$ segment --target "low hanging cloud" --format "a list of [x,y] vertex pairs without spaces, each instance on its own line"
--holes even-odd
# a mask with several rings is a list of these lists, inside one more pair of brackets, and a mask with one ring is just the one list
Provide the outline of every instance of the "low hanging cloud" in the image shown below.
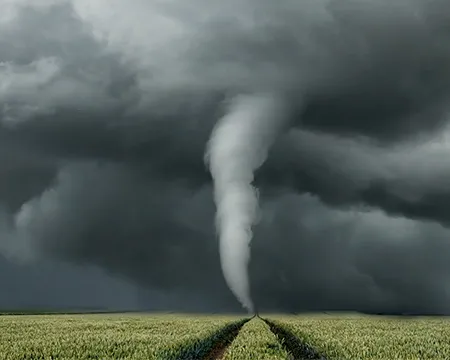
[[[447,26],[450,6],[445,0],[421,1],[324,0],[244,1],[139,1],[99,0],[1,1],[0,25],[0,153],[1,253],[18,261],[52,258],[71,263],[97,266],[159,293],[181,293],[203,300],[204,309],[229,310],[238,307],[222,276],[215,224],[214,182],[203,159],[213,128],[227,113],[229,100],[241,95],[272,94],[283,100],[283,114],[270,121],[284,125],[260,168],[255,169],[255,184],[260,192],[260,221],[253,229],[250,266],[250,286],[254,303],[260,308],[288,311],[334,309],[369,311],[449,312],[449,215],[448,117],[450,86],[450,32]],[[254,132],[260,131],[256,118]]]

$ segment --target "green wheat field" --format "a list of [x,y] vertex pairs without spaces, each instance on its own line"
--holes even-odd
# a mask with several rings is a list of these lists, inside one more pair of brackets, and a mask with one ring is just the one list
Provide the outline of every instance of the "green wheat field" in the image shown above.
[[166,360],[209,359],[242,360],[253,359],[325,359],[334,360],[367,359],[393,360],[398,359],[450,359],[450,319],[421,317],[408,319],[376,316],[344,315],[309,315],[289,316],[273,314],[250,318],[239,316],[191,315],[171,314],[110,314],[56,315],[0,315],[0,360],[51,359],[133,359],[137,360],[160,359]]

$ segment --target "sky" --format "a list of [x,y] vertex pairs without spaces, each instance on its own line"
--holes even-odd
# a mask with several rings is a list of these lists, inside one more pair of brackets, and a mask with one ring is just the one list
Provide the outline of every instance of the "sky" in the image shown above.
[[[450,2],[442,0],[279,0],[190,0],[0,0],[0,259],[0,307],[75,307],[138,308],[192,311],[235,311],[241,308],[222,273],[224,228],[238,226],[245,230],[250,222],[237,202],[227,207],[220,201],[228,188],[220,182],[241,165],[246,171],[237,173],[258,187],[259,211],[250,237],[249,286],[254,304],[260,309],[291,312],[333,310],[383,312],[450,313],[450,101]],[[237,137],[222,138],[216,147],[229,157],[213,156],[216,165],[207,164],[205,155],[217,128],[231,113],[230,102],[245,96],[277,99],[274,107],[261,108]],[[262,144],[258,143],[267,130],[266,121],[278,129]],[[251,158],[256,146],[262,146],[265,157]]]

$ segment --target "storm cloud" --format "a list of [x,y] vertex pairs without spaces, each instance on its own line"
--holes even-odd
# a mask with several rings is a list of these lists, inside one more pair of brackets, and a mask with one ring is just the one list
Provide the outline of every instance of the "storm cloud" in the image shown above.
[[[212,179],[203,157],[215,125],[226,114],[228,101],[236,96],[268,93],[283,99],[283,132],[275,141],[264,164],[256,170],[255,185],[259,188],[261,213],[251,246],[250,285],[254,303],[262,309],[291,311],[337,309],[366,311],[429,312],[450,313],[450,214],[449,105],[450,85],[450,4],[443,0],[407,0],[389,1],[361,0],[205,1],[81,0],[1,1],[0,30],[0,252],[11,261],[28,262],[56,261],[83,267],[95,266],[148,290],[155,302],[167,301],[167,307],[180,309],[231,310],[239,308],[221,274]],[[14,282],[14,271],[7,282]]]

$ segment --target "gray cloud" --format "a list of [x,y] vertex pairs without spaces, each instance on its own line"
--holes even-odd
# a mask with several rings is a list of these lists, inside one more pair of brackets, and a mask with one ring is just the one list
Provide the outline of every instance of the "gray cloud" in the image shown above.
[[[251,283],[256,303],[265,308],[287,310],[336,308],[366,310],[448,312],[447,218],[448,180],[448,97],[450,88],[449,5],[444,0],[395,2],[362,0],[328,1],[227,1],[164,2],[104,0],[8,2],[0,19],[0,151],[1,252],[12,259],[55,259],[84,266],[94,265],[146,288],[169,308],[233,309],[237,306],[221,275],[215,230],[211,178],[203,160],[206,143],[217,120],[224,114],[226,101],[236,94],[271,91],[286,99],[291,127],[274,145],[265,164],[257,171],[256,182],[262,193],[262,218],[255,230],[252,252]],[[14,283],[13,274],[2,282]],[[177,299],[193,299],[181,304]]]
[[[0,299],[0,310],[46,310],[57,309],[66,311],[71,309],[80,310],[102,310],[106,309],[117,310],[126,310],[135,309],[140,305],[139,290],[125,280],[111,277],[101,270],[92,266],[82,268],[65,263],[48,259],[34,264],[17,264],[0,255],[0,281],[2,288],[2,293]],[[157,307],[155,298],[152,305]]]
[[[417,312],[447,312],[448,285],[447,281],[449,270],[445,254],[448,250],[448,230],[437,224],[426,224],[403,218],[391,218],[379,211],[361,212],[350,210],[329,209],[309,195],[285,195],[267,205],[267,220],[262,222],[255,240],[252,273],[258,303],[294,311],[299,309],[329,309],[398,312],[402,311]],[[273,288],[266,285],[273,284]]]

